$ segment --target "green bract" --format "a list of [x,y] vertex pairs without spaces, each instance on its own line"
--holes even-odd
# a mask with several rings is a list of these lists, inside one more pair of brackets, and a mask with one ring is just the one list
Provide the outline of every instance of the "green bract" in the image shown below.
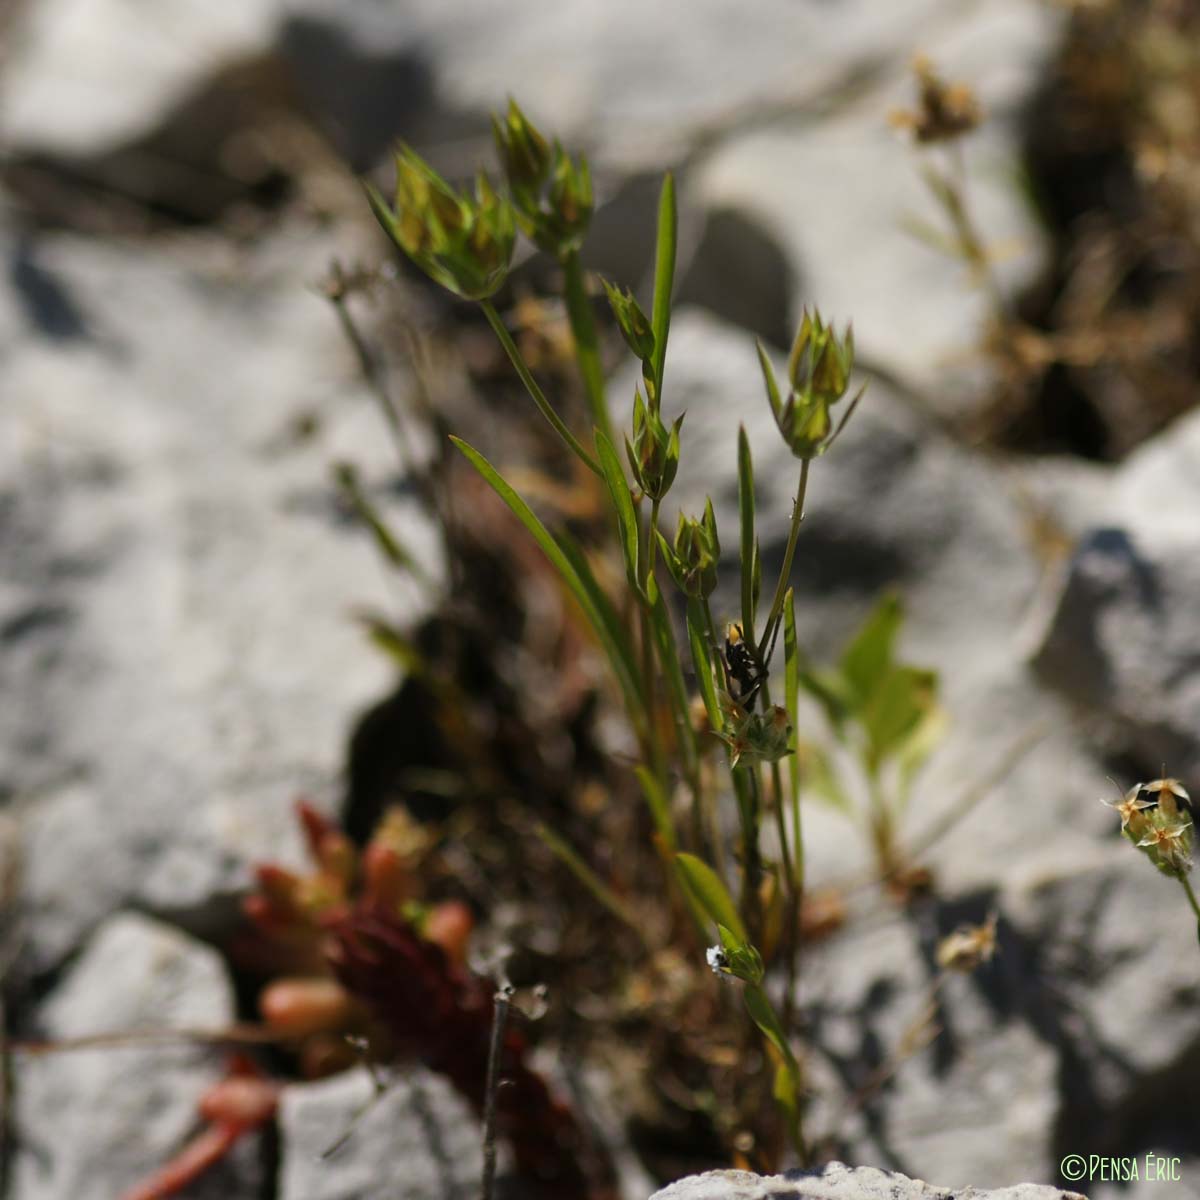
[[514,196],[521,207],[527,200],[535,205],[538,192],[545,180],[551,161],[550,148],[545,138],[527,119],[514,100],[510,98],[507,112],[503,121],[493,113],[492,122],[495,142]]
[[644,363],[652,361],[655,347],[655,340],[650,322],[630,290],[620,288],[604,279],[604,286],[610,306],[619,328],[631,351]]
[[656,409],[647,407],[639,389],[635,394],[632,442],[626,437],[626,449],[632,472],[639,487],[646,496],[653,500],[661,500],[671,486],[677,473],[680,451],[679,433],[684,418],[682,414],[669,429],[661,419]]
[[722,706],[726,720],[726,728],[718,735],[730,746],[730,763],[735,767],[742,763],[777,762],[791,753],[792,723],[787,711],[780,706],[773,706],[763,713],[748,711],[727,694],[722,694]]
[[658,534],[659,544],[669,571],[676,584],[685,595],[693,597],[708,597],[716,587],[720,547],[712,504],[709,499],[701,521],[680,513],[674,544],[669,544],[662,535]]
[[515,223],[511,204],[495,192],[484,172],[478,173],[474,197],[457,192],[410,148],[404,145],[395,153],[396,186],[394,207],[389,207],[381,193],[369,182],[365,186],[375,216],[396,245],[435,281],[464,298],[480,300],[490,296],[503,284],[509,270],[515,242]]

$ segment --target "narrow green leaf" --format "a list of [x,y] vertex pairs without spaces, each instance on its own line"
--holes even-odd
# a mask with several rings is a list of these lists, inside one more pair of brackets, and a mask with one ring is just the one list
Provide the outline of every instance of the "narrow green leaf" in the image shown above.
[[639,593],[639,534],[638,521],[630,490],[615,450],[609,438],[601,429],[597,428],[595,432],[596,447],[604,478],[618,517],[618,528],[628,576],[631,584]]
[[794,593],[793,589],[789,588],[784,598],[783,617],[785,675],[785,707],[792,725],[793,732],[791,743],[794,749],[797,740],[798,720],[798,703],[800,684],[800,659],[795,620]]
[[637,672],[627,640],[619,631],[619,624],[607,598],[599,587],[578,550],[565,537],[562,543],[555,539],[523,500],[499,474],[487,459],[462,439],[452,436],[451,441],[466,457],[526,528],[560,575],[580,605],[607,656],[622,692],[630,718],[639,729],[644,725],[645,715],[640,696]]
[[667,799],[659,780],[647,766],[640,765],[634,769],[640,784],[657,831],[669,852],[674,853],[677,845],[676,836]]
[[536,827],[536,834],[592,895],[600,903],[614,915],[640,933],[644,933],[644,925],[620,897],[597,874],[580,856],[568,842],[540,821]]
[[773,367],[761,341],[756,339],[756,347],[770,405],[778,422],[782,406],[782,400]]
[[755,566],[757,555],[756,540],[754,535],[755,519],[755,504],[753,470],[750,447],[744,426],[740,426],[738,441],[738,468],[740,535],[742,622],[743,637],[750,647],[756,648],[754,634],[755,606]]
[[793,1054],[780,1021],[764,990],[759,986],[746,986],[743,994],[745,1006],[751,1017],[760,1030],[782,1054],[786,1062],[795,1063]]
[[339,463],[334,468],[334,478],[345,502],[371,534],[379,551],[391,566],[406,571],[427,582],[427,577],[411,553],[399,540],[367,497],[361,486],[355,469],[349,463]]
[[773,1087],[773,1097],[786,1115],[789,1137],[795,1151],[802,1162],[807,1160],[808,1155],[803,1136],[801,1122],[800,1102],[801,1080],[798,1065],[794,1059],[780,1062],[776,1068]]
[[748,941],[746,931],[727,888],[715,871],[696,856],[685,852],[676,854],[676,860],[686,887],[715,924],[724,925],[743,942]]
[[903,609],[899,598],[892,592],[882,597],[842,655],[840,669],[852,701],[857,709],[866,703],[892,667],[895,640],[903,619]]
[[403,242],[395,217],[388,203],[375,185],[368,181],[364,180],[362,185],[373,213],[382,228],[389,238],[399,247]]
[[424,658],[412,640],[389,622],[381,618],[368,614],[360,618],[372,642],[392,658],[395,663],[409,675],[424,675],[428,669]]
[[677,248],[677,214],[675,188],[673,174],[669,171],[664,178],[659,200],[654,294],[652,313],[652,329],[655,341],[653,356],[653,367],[656,393],[653,404],[656,411],[661,402],[666,348],[669,328],[671,300]]
[[[612,602],[597,581],[581,546],[565,530],[556,536],[556,542],[588,593],[613,645],[619,653],[623,668],[640,692],[641,680],[640,671],[630,638],[628,628]],[[639,718],[645,711],[639,698],[636,710]]]
[[538,409],[566,444],[588,468],[598,475],[602,475],[599,465],[575,437],[549,402],[534,378],[502,320],[489,300],[481,300],[480,306],[493,330]]

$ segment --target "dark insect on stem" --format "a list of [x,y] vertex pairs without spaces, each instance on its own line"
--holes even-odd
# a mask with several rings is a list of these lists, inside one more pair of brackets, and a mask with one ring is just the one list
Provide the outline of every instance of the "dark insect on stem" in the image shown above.
[[734,698],[743,708],[750,709],[768,675],[768,671],[745,641],[742,628],[739,624],[729,624],[724,649],[724,657],[729,677],[733,685]]

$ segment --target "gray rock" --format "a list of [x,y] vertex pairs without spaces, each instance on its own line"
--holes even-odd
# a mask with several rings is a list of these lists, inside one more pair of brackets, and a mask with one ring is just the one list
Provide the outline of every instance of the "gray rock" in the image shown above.
[[[365,1071],[347,1072],[320,1082],[290,1085],[283,1092],[280,1115],[282,1161],[279,1180],[280,1200],[426,1200],[434,1195],[449,1200],[465,1200],[478,1194],[482,1168],[481,1129],[469,1108],[443,1079],[415,1066],[392,1080],[386,1093],[360,1117],[373,1095],[373,1085]],[[349,1131],[349,1137],[332,1156],[322,1159],[321,1155]]]
[[65,157],[90,156],[139,139],[154,129],[169,110],[223,66],[264,48],[274,31],[279,0],[255,0],[230,6],[214,6],[192,0],[168,0],[149,9],[133,0],[103,0],[99,3],[52,0],[24,7],[13,29],[0,96],[0,138],[8,147]]
[[301,860],[291,803],[302,792],[331,805],[352,721],[395,679],[390,664],[369,645],[352,617],[359,607],[420,618],[429,596],[410,581],[389,579],[366,535],[344,516],[329,476],[332,462],[348,458],[412,551],[437,575],[437,536],[412,500],[396,496],[396,458],[326,304],[307,287],[327,267],[330,243],[301,227],[233,258],[205,239],[146,248],[49,236],[22,249],[58,298],[53,308],[14,279],[0,293],[0,335],[10,384],[0,424],[0,539],[6,622],[0,673],[6,694],[22,697],[0,715],[0,789],[23,800],[30,967],[52,967],[104,913],[127,900],[210,930],[256,859]]
[[[201,1126],[195,1107],[203,1089],[222,1075],[221,1053],[195,1044],[123,1045],[19,1057],[15,1061],[15,1158],[13,1164],[13,1195],[21,1200],[113,1200],[165,1164]],[[140,915],[124,913],[107,920],[35,1015],[41,1034],[54,1039],[162,1028],[221,1028],[233,1020],[235,1010],[231,986],[218,954],[177,931]],[[194,1199],[254,1195],[261,1183],[252,1137],[242,1150],[186,1193]]]
[[983,1190],[972,1187],[952,1190],[870,1167],[850,1167],[836,1161],[813,1173],[795,1172],[765,1178],[745,1171],[715,1171],[681,1180],[656,1193],[650,1200],[1080,1200],[1075,1193],[1052,1187],[1029,1183],[995,1190]]
[[[738,39],[730,40],[730,11],[718,5],[700,9],[681,0],[651,6],[585,0],[554,11],[533,0],[520,0],[499,13],[485,1],[389,5],[370,0],[258,0],[222,12],[189,0],[175,0],[147,15],[129,0],[84,6],[69,0],[44,0],[22,15],[3,92],[5,142],[22,149],[70,156],[93,155],[143,137],[168,111],[224,66],[280,49],[319,114],[331,117],[353,138],[370,137],[381,149],[422,102],[445,111],[484,114],[519,85],[523,103],[568,139],[586,138],[600,161],[613,165],[658,164],[692,138],[760,105],[814,106],[840,85],[883,62],[901,63],[931,40],[938,46],[962,24],[954,0],[907,0],[882,9],[866,0],[843,0],[835,14],[816,0],[798,4],[775,0],[737,14]],[[354,68],[380,92],[408,104],[381,105],[358,87],[360,104],[336,94],[338,81],[354,90]],[[1009,73],[1030,69],[1014,58]]]
[[1166,430],[1109,474],[1104,500],[1083,532],[1043,613],[1032,662],[1046,682],[1107,723],[1123,746],[1152,772],[1165,763],[1170,773],[1188,777],[1200,766],[1200,682],[1192,599],[1200,582],[1195,563],[1200,541],[1194,524],[1198,501],[1195,479],[1200,460],[1200,422],[1194,416]]
[[1018,930],[1029,978],[1041,981],[1040,1020],[1044,1034],[1059,1047],[1062,1070],[1066,1151],[1100,1150],[1148,1130],[1147,1145],[1182,1139],[1178,1146],[1190,1147],[1192,1126],[1160,1101],[1194,1073],[1195,1045],[1200,1029],[1196,1014],[1197,926],[1180,885],[1161,874],[1126,841],[1118,839],[1119,819],[1110,817],[1112,844],[1085,861],[1063,861],[1058,868],[1015,872],[1006,908]]
[[1097,528],[1084,538],[1072,558],[1056,606],[1034,661],[1044,677],[1086,708],[1099,712],[1116,724],[1129,749],[1151,770],[1166,763],[1170,773],[1189,778],[1200,764],[1200,742],[1196,733],[1200,716],[1200,675],[1195,662],[1196,629],[1190,602],[1200,581],[1195,555],[1200,543],[1193,533]]
[[[960,7],[951,0],[910,0],[882,7],[865,0],[842,0],[835,11],[816,0],[771,0],[736,13],[737,38],[730,38],[732,11],[721,5],[699,7],[677,0],[649,6],[584,0],[553,10],[535,0],[517,0],[500,17],[487,0],[467,0],[450,7],[431,2],[392,7],[365,0],[350,5],[339,0],[291,0],[287,17],[322,29],[360,51],[366,65],[378,69],[388,56],[408,70],[426,68],[441,108],[484,114],[515,89],[531,116],[552,126],[565,140],[586,140],[599,163],[626,168],[665,165],[694,139],[712,137],[763,108],[817,108],[836,89],[882,63],[902,64],[945,26],[956,27]],[[1019,61],[1008,65],[1009,72],[1025,70]]]
[[822,1144],[826,1139],[856,1161],[883,1164],[906,1173],[933,1176],[953,1187],[1006,1185],[1023,1178],[1053,1178],[1056,1169],[1055,1140],[1059,1110],[1057,1049],[1034,1021],[1034,988],[1018,934],[1006,925],[1000,930],[1000,956],[968,978],[952,976],[937,986],[936,941],[965,920],[982,921],[987,906],[977,898],[926,905],[909,915],[860,912],[840,935],[815,949],[805,959],[804,1009],[816,1047],[806,1056],[814,1100],[806,1123],[808,1136]]

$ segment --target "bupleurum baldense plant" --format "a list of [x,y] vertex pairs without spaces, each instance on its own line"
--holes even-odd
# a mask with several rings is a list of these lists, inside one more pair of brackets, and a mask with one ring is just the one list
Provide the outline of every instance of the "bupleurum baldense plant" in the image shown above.
[[[762,345],[758,349],[767,402],[796,466],[796,491],[783,560],[764,607],[751,445],[743,427],[738,439],[740,612],[720,625],[711,607],[721,561],[721,541],[711,501],[700,516],[679,513],[673,538],[663,529],[662,506],[676,478],[682,451],[683,413],[667,414],[666,358],[676,253],[676,201],[673,177],[665,176],[659,202],[653,299],[648,314],[630,289],[602,279],[612,317],[641,368],[629,428],[617,442],[607,400],[589,284],[579,257],[594,203],[588,163],[551,144],[512,101],[493,129],[507,187],[498,187],[481,171],[471,192],[456,190],[406,145],[396,153],[394,199],[367,185],[371,208],[393,243],[438,284],[478,304],[537,408],[570,454],[602,483],[620,543],[625,594],[605,590],[582,545],[563,529],[551,530],[478,448],[455,436],[452,441],[527,529],[578,603],[609,664],[637,745],[636,771],[675,894],[698,935],[717,942],[708,953],[715,972],[742,981],[745,1006],[775,1057],[774,1093],[800,1160],[809,1154],[803,1128],[805,1081],[791,1026],[805,861],[799,792],[813,753],[798,754],[797,712],[804,689],[822,705],[836,734],[857,748],[869,785],[869,830],[882,867],[896,867],[895,806],[884,795],[890,766],[903,792],[940,728],[934,674],[895,663],[892,651],[901,609],[891,600],[865,627],[836,669],[814,670],[799,652],[791,580],[812,465],[833,447],[863,394],[853,392],[854,338],[812,310],[804,312],[781,381]],[[565,306],[593,429],[580,437],[546,396],[492,301],[508,274],[517,230],[560,264]],[[563,839],[547,829],[546,841],[618,915],[624,906]],[[739,887],[729,886],[720,807],[727,795],[737,808]],[[669,579],[678,589],[689,672],[664,584]],[[768,972],[781,966],[785,976],[782,1016],[768,995]],[[773,697],[770,671],[782,633],[783,696]],[[777,862],[766,859],[761,830],[773,819]],[[696,722],[690,673],[704,712]],[[725,784],[710,764],[720,754]]]

